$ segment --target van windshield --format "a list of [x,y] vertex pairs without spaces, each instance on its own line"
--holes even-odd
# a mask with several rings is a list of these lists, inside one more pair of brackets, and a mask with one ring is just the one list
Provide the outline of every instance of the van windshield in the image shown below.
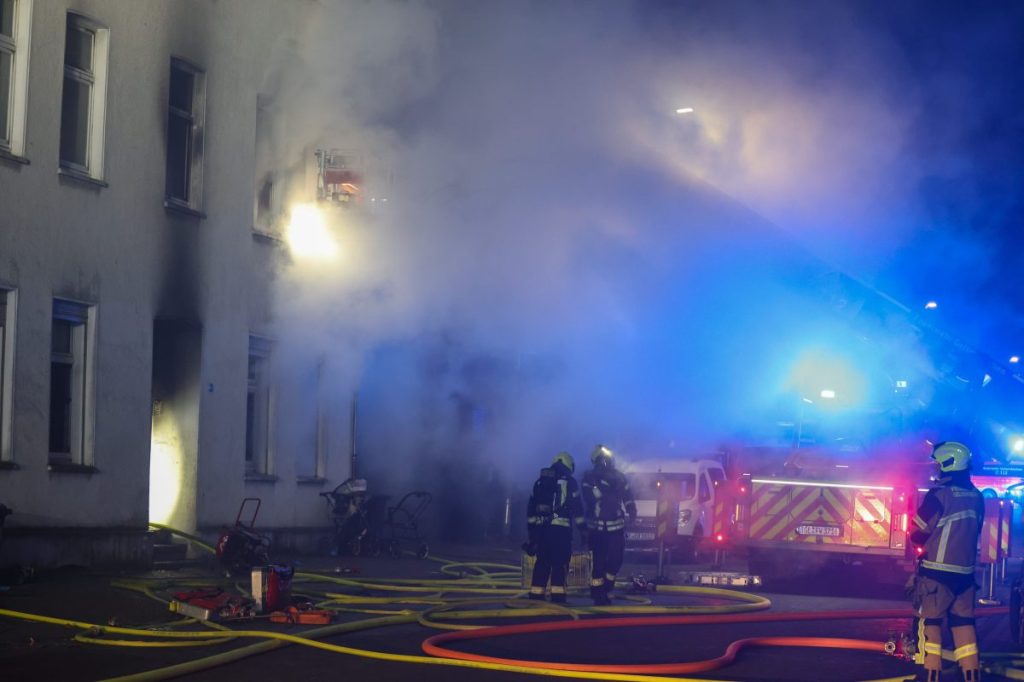
[[696,487],[696,476],[691,473],[662,474],[633,474],[630,478],[630,484],[634,498],[638,500],[656,500],[658,496],[658,480],[664,485],[673,485],[678,486],[680,502],[694,498]]

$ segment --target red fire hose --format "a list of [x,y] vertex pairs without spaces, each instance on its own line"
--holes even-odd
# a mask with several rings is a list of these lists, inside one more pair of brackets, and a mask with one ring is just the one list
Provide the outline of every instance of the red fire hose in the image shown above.
[[[812,637],[758,637],[733,641],[719,657],[692,662],[661,664],[597,664],[536,661],[492,657],[444,648],[444,644],[455,641],[495,638],[510,635],[572,630],[720,623],[781,622],[845,619],[885,619],[914,617],[905,609],[886,609],[882,610],[865,610],[810,612],[667,616],[612,618],[533,623],[448,632],[430,637],[423,642],[422,649],[427,654],[439,657],[471,661],[595,673],[682,674],[710,671],[731,663],[743,648],[752,646],[818,647],[862,650],[884,653],[884,643],[875,641],[838,638]],[[1008,612],[1007,607],[977,609],[977,617],[1000,615]]]

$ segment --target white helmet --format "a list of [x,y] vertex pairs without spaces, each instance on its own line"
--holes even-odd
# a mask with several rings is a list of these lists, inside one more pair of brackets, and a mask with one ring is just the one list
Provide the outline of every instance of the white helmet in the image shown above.
[[613,454],[611,449],[602,444],[597,444],[591,454],[591,462],[596,465],[600,462],[607,464],[612,464]]
[[574,461],[572,457],[568,452],[562,451],[557,454],[553,460],[552,465],[560,463],[567,468],[570,472],[574,472]]
[[971,461],[971,453],[969,449],[961,443],[953,441],[949,441],[936,444],[931,457],[939,464],[940,470],[944,473],[969,470]]

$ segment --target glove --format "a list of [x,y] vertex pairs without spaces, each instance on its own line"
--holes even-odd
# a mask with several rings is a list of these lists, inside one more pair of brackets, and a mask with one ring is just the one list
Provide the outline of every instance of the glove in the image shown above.
[[537,542],[524,542],[521,546],[522,549],[527,555],[532,557],[536,555],[539,548]]

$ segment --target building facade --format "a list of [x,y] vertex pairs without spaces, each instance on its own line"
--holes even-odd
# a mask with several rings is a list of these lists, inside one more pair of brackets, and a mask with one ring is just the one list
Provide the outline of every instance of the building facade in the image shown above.
[[0,503],[12,508],[0,560],[46,565],[149,561],[148,522],[155,521],[211,537],[233,520],[244,497],[262,499],[258,525],[282,544],[312,539],[329,520],[320,493],[348,477],[348,418],[343,409],[328,439],[319,407],[304,428],[278,429],[279,398],[270,299],[274,272],[288,253],[256,223],[269,202],[265,179],[255,177],[266,78],[278,45],[294,36],[307,3],[263,0],[0,0]]

